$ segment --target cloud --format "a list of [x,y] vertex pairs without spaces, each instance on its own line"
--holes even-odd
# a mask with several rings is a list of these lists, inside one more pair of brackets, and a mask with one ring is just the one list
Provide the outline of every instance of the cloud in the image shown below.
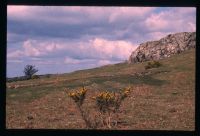
[[41,51],[41,47],[40,49],[38,48],[33,47],[31,41],[25,41],[23,46],[24,48],[24,52],[26,56],[34,56],[32,57],[38,56],[42,56],[40,55],[45,54]]
[[147,34],[148,40],[152,41],[155,40],[159,40],[169,34],[171,33],[169,32],[151,32]]
[[187,7],[181,8],[173,7],[175,8],[159,8],[159,12],[156,7],[96,7],[64,6],[59,7],[53,6],[8,6],[8,42],[15,41],[24,41],[28,39],[60,38],[72,40],[70,39],[85,39],[89,40],[98,37],[109,40],[125,40],[130,41],[138,44],[145,41],[151,37],[148,37],[149,33],[155,32],[159,33],[173,33],[183,31],[196,31],[196,19],[195,17],[196,9]]
[[24,35],[17,33],[7,32],[7,40],[9,43],[9,44],[13,43],[17,43],[17,42],[26,40]]
[[123,20],[129,21],[138,19],[142,19],[143,18],[150,13],[156,8],[154,7],[118,7],[120,8],[116,8],[109,17],[109,22],[112,23],[118,21],[125,21]]
[[96,52],[100,56],[103,58],[103,56],[106,56],[108,58],[117,58],[123,60],[127,59],[130,54],[137,46],[136,46],[129,42],[125,41],[109,41],[104,39],[98,38],[97,38],[92,41],[91,40],[92,46]]
[[[101,37],[105,39],[114,40],[118,40],[116,39],[124,36],[120,34],[118,37],[114,36],[116,32],[116,26],[119,31],[123,31],[125,27],[129,25],[130,22],[138,22],[137,19],[141,20],[143,18],[152,12],[156,8],[150,7],[91,7],[77,7],[79,6],[62,7],[62,6],[58,8],[53,6],[52,7],[40,6],[8,6],[8,28],[9,36],[12,31],[12,35],[18,34],[22,36],[17,38],[21,40],[38,38],[42,36],[45,37],[50,37],[54,38],[57,37],[61,37],[71,39],[77,39],[83,38],[87,36],[95,38],[96,37]],[[12,37],[8,36],[8,41],[12,41]],[[22,25],[24,27],[18,27]]]
[[193,23],[192,22],[188,22],[188,26],[190,31],[195,32],[196,30],[196,25]]
[[196,9],[194,8],[173,8],[170,10],[166,10],[159,13],[152,13],[147,19],[146,17],[145,23],[144,23],[147,29],[151,32],[174,32],[191,31],[195,31],[195,13]]
[[71,57],[65,57],[64,63],[67,64],[79,64],[81,61],[77,59],[69,58]]
[[160,16],[162,15],[153,15],[155,14],[152,15],[148,18],[146,19],[145,24],[147,28],[148,26],[149,30],[154,31],[166,29],[166,28],[169,24],[168,20],[165,19]]
[[[48,53],[50,53],[54,52],[58,50],[62,50],[63,48],[63,46],[61,46],[53,42],[44,41],[40,41],[28,39],[29,40],[24,41],[23,46],[22,45],[23,49],[21,51],[17,50],[19,51],[14,51],[14,54],[18,54],[31,57],[38,57],[46,55],[48,55]],[[16,56],[18,55],[15,56],[17,57],[20,55]],[[12,54],[11,52],[10,54]]]
[[65,6],[55,7],[57,6],[8,6],[7,27],[7,56],[9,64],[9,72],[18,63],[25,64],[29,63],[37,65],[44,72],[46,66],[49,66],[48,71],[72,71],[78,69],[95,67],[101,65],[121,62],[127,60],[132,51],[141,43],[153,40],[158,40],[168,34],[173,33],[187,31],[196,31],[196,8],[182,7],[159,7],[161,8],[153,7],[109,7]]
[[[147,14],[155,9],[155,7],[90,7],[84,6],[86,7],[74,6],[61,6],[58,8],[55,6],[8,6],[8,15],[9,19],[10,17],[14,19],[33,20],[36,18],[42,21],[61,22],[73,24],[71,23],[78,23],[89,22],[89,20],[99,21],[103,19],[104,20],[109,22],[113,22],[120,19],[122,16],[124,20],[125,19],[129,18],[138,17],[140,18]],[[60,20],[55,19],[52,17],[57,16]],[[86,18],[90,19],[88,20],[84,19]],[[37,15],[40,14],[40,16]]]
[[53,66],[57,65],[62,64],[60,61],[52,60],[42,59],[44,60],[39,60],[33,61],[34,64],[41,65],[48,65]]
[[20,60],[7,60],[8,63],[22,63],[24,61]]
[[15,50],[17,51],[9,52],[7,55],[8,60],[9,59],[22,57],[23,55],[23,51],[19,50]]
[[106,65],[113,63],[112,61],[108,60],[99,60],[97,65],[101,66]]
[[[15,57],[20,57],[24,56],[31,57],[56,57],[60,56],[61,58],[67,55],[72,58],[86,59],[90,58],[91,59],[109,59],[126,60],[130,54],[136,47],[135,45],[130,42],[124,41],[112,41],[100,38],[95,38],[95,39],[87,41],[81,42],[76,42],[68,44],[69,43],[65,43],[65,41],[61,42],[62,41],[56,42],[52,42],[32,40],[28,40],[23,43],[23,48],[24,49],[11,52],[8,53],[8,58]],[[66,58],[66,62],[71,61],[71,60],[67,59]],[[78,62],[75,60],[73,60],[74,62],[72,63]]]
[[[33,13],[33,10],[31,10],[31,8],[32,7],[24,6],[8,6],[7,10],[7,14],[9,18],[11,15],[13,19],[19,18],[23,18],[24,19],[30,17],[30,15],[34,14]],[[30,11],[32,11],[31,13]]]

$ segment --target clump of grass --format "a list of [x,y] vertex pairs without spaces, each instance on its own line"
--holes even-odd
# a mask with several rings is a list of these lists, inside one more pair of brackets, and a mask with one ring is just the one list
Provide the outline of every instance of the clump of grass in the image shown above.
[[179,93],[177,92],[172,92],[172,95],[177,95]]
[[[117,93],[112,93],[107,91],[103,91],[96,96],[95,97],[91,97],[95,100],[96,103],[95,104],[99,114],[97,117],[96,115],[93,121],[90,114],[89,116],[89,112],[82,106],[84,102],[87,91],[88,90],[84,88],[86,87],[82,87],[81,89],[68,93],[68,96],[73,99],[73,100],[77,106],[79,111],[80,111],[82,119],[84,120],[87,127],[90,128],[96,128],[100,126],[111,128],[112,127],[111,122],[112,115],[117,114],[117,110],[118,111],[123,100],[127,97],[130,92],[131,88],[126,88],[121,91],[120,91]],[[117,122],[115,122],[115,125],[117,125]],[[92,115],[94,114],[93,112]],[[100,118],[100,122],[99,120]]]
[[145,69],[157,68],[163,65],[158,61],[152,61],[148,62],[148,63],[145,67]]

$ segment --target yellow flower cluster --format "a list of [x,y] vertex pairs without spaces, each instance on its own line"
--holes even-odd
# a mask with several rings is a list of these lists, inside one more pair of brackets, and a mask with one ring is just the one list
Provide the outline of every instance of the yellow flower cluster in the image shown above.
[[81,89],[75,92],[72,92],[68,93],[68,97],[69,95],[75,102],[80,104],[81,105],[82,105],[84,98],[85,100],[85,95],[87,91],[83,86]]
[[106,91],[107,92],[104,92],[100,93],[97,97],[97,99],[102,99],[106,101],[109,101],[114,99],[114,95],[113,94]]
[[111,106],[114,102],[115,101],[115,97],[114,97],[113,93],[109,93],[108,91],[105,91],[101,93],[97,96],[96,97],[96,103],[100,111],[104,111],[102,112],[108,111]]
[[116,94],[117,93],[111,93],[107,91],[104,91],[100,93],[100,94],[96,96],[96,102],[99,109],[104,112],[112,109],[112,108],[116,109],[119,108],[120,105],[123,99],[124,100],[127,96],[128,98],[129,92],[130,94],[131,89],[132,88],[128,87],[124,89],[123,90]]
[[124,89],[121,93],[121,95],[122,99],[126,97],[127,97],[131,90],[131,87],[128,87]]

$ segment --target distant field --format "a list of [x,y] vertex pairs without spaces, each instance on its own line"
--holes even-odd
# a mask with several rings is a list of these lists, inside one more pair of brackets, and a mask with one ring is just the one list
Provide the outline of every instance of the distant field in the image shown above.
[[84,129],[85,125],[73,102],[64,91],[64,88],[71,89],[75,89],[83,85],[89,90],[86,99],[86,105],[84,106],[92,107],[94,102],[89,98],[101,90],[116,91],[129,85],[133,87],[130,97],[126,99],[122,105],[120,117],[121,123],[118,127],[113,129],[149,130],[194,130],[195,126],[195,50],[193,49],[166,59],[160,60],[162,67],[145,70],[145,66],[147,62],[135,64],[119,63],[121,64],[109,65],[92,69],[77,71],[76,72],[59,75],[53,75],[49,78],[34,79],[30,80],[7,83],[7,86],[17,86],[16,89],[7,88],[6,101],[6,128],[31,128],[80,129]]

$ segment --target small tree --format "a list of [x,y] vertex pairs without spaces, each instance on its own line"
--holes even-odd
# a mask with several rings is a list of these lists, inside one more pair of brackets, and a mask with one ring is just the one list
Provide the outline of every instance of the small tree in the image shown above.
[[34,74],[39,71],[34,67],[36,66],[30,65],[26,65],[24,69],[24,73],[27,78],[30,79],[32,76]]

